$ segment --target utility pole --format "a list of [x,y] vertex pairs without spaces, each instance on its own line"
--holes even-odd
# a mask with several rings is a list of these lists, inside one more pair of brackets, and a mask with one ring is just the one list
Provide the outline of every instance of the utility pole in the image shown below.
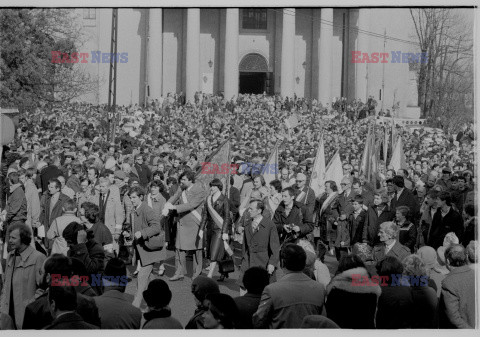
[[[383,111],[384,107],[384,98],[385,94],[384,90],[385,86],[385,63],[383,63],[382,66],[382,95],[381,100],[382,98],[381,107],[381,111]],[[383,52],[385,55],[386,41],[386,28],[384,31],[384,45]]]
[[115,139],[117,118],[116,103],[116,94],[117,72],[117,55],[118,33],[118,8],[112,8],[112,21],[111,40],[111,44],[109,78],[109,85],[108,108],[108,114],[110,126],[110,130],[111,134],[108,137],[110,142],[114,143]]

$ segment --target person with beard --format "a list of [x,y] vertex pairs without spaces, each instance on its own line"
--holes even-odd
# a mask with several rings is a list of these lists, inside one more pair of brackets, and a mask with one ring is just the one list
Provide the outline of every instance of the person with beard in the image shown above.
[[0,299],[0,307],[1,312],[10,316],[18,329],[21,329],[24,321],[24,316],[26,304],[34,300],[36,291],[37,290],[41,280],[39,271],[46,258],[43,254],[37,251],[30,245],[32,238],[31,230],[23,223],[16,223],[9,226],[7,234],[9,247],[11,248],[6,259],[6,266],[4,278],[4,282]]
[[178,213],[179,219],[177,224],[176,245],[176,253],[175,257],[176,265],[176,271],[174,276],[169,280],[173,281],[182,280],[186,272],[186,255],[187,251],[194,251],[193,269],[194,268],[192,279],[201,274],[203,267],[203,258],[202,254],[203,246],[203,233],[200,228],[201,220],[201,215],[206,197],[206,192],[200,182],[195,184],[195,173],[191,171],[187,171],[180,176],[181,187],[175,194],[166,204],[162,213],[165,217],[172,209]]
[[[40,286],[45,291],[35,299],[35,301],[26,306],[24,320],[22,330],[40,330],[53,322],[53,318],[49,308],[48,298],[49,288],[53,281],[58,283],[62,278],[68,278],[73,283],[78,280],[80,275],[74,271],[74,264],[80,264],[85,268],[81,262],[77,259],[72,259],[60,254],[53,254],[45,260],[40,271],[40,275],[42,279]],[[101,327],[98,309],[92,297],[97,295],[89,284],[85,284],[81,281],[74,286],[77,296],[77,312],[86,322]]]

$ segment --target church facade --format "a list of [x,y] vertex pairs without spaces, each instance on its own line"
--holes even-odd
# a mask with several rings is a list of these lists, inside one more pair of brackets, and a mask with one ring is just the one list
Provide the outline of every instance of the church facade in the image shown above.
[[[407,42],[413,40],[413,25],[408,9],[352,8],[143,8],[136,9],[121,8],[118,12],[118,54],[123,56],[117,66],[117,104],[124,105],[132,103],[143,104],[146,100],[183,92],[188,100],[193,100],[194,92],[215,93],[223,92],[227,98],[243,93],[262,93],[314,98],[325,104],[330,104],[335,97],[357,98],[365,102],[371,95],[377,100],[379,109],[382,105],[388,110],[397,102],[402,114],[410,104],[412,73],[409,69],[409,60],[401,55],[417,51],[414,45]],[[112,9],[77,9],[85,34],[85,43],[78,50],[90,54],[88,62],[80,65],[97,78],[95,92],[80,99],[103,104],[108,100],[108,75],[110,64],[93,57],[95,53],[110,53]]]

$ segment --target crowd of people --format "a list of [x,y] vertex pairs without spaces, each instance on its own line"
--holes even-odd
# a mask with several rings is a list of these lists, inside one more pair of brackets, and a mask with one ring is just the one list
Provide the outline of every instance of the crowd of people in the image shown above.
[[[324,109],[315,101],[260,95],[240,95],[235,101],[198,93],[193,104],[185,103],[181,95],[169,95],[146,106],[117,107],[119,124],[114,140],[106,141],[112,118],[103,107],[80,103],[22,113],[13,142],[3,147],[1,173],[2,285],[0,316],[1,329],[182,329],[182,324],[170,314],[169,302],[175,299],[166,281],[152,277],[154,264],[159,265],[158,276],[164,276],[168,249],[175,252],[175,272],[168,282],[183,282],[187,275],[187,255],[193,256],[192,291],[197,307],[185,329],[208,328],[474,328],[476,323],[475,300],[475,272],[478,251],[475,162],[475,136],[472,125],[449,131],[422,127],[411,129],[392,125],[375,116],[375,104],[370,101],[358,111],[334,101],[331,109]],[[393,134],[403,139],[406,166],[396,170],[387,163],[393,151],[380,156],[375,181],[367,181],[360,164],[369,126],[374,125],[378,147]],[[330,180],[321,183],[323,192],[316,196],[311,184],[313,166],[320,136],[324,139],[326,164],[339,151],[344,175],[340,183]],[[199,179],[203,163],[229,138],[231,142],[231,161],[239,167],[228,179]],[[275,146],[279,145],[278,178],[267,183],[260,170],[252,169],[251,163],[264,164]],[[217,285],[238,268],[239,298],[220,293]],[[131,277],[137,278],[137,291],[132,299],[124,292]],[[327,256],[339,263],[332,275],[325,262]],[[289,128],[283,123],[294,114],[299,121]],[[218,267],[219,279],[212,279]]]

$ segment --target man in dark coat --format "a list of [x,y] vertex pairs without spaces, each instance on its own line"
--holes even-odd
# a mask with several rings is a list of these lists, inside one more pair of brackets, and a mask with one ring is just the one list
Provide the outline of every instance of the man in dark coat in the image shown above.
[[[244,234],[242,248],[242,253],[241,270],[242,274],[248,269],[255,266],[266,268],[273,282],[274,278],[274,273],[279,260],[279,254],[280,246],[277,228],[270,218],[261,215],[265,208],[264,202],[259,201],[252,201],[249,206],[248,210],[252,220],[251,224],[244,228]],[[239,276],[239,281],[243,278]]]
[[289,234],[293,234],[299,237],[303,237],[312,232],[313,230],[313,224],[303,222],[303,215],[301,209],[295,201],[295,193],[293,187],[288,187],[282,191],[282,201],[277,208],[273,217],[273,221],[276,226],[281,241],[282,243]]
[[282,260],[282,264],[285,274],[279,281],[269,285],[264,289],[259,306],[252,319],[253,326],[256,328],[268,328],[272,329],[285,328],[300,328],[304,317],[308,315],[321,315],[324,308],[325,292],[325,287],[318,282],[313,280],[303,273],[306,263],[307,256],[305,250],[301,247],[295,244],[287,244],[282,250],[281,254]]
[[404,178],[398,175],[393,177],[392,182],[394,186],[395,190],[395,194],[391,202],[391,208],[394,212],[396,208],[400,206],[405,206],[409,207],[410,211],[411,219],[407,219],[415,224],[417,224],[419,217],[419,209],[418,198],[414,196],[412,192],[405,187]]
[[63,174],[61,170],[56,166],[52,163],[48,163],[48,159],[46,159],[48,166],[44,167],[40,172],[38,176],[40,188],[41,188],[41,192],[43,193],[48,190],[48,186],[50,182],[50,180],[55,179],[59,176]]
[[71,222],[63,231],[63,236],[69,247],[68,256],[80,260],[85,266],[87,274],[101,274],[104,269],[104,264],[105,254],[102,246],[92,238],[87,238],[87,233],[84,226],[75,222]]
[[363,198],[359,195],[355,195],[354,199],[352,204],[354,212],[348,216],[348,220],[350,232],[350,245],[352,246],[358,242],[362,242],[363,235],[366,216],[367,215],[363,207]]
[[[52,179],[48,184],[48,192],[42,196],[41,201],[41,211],[39,219],[41,223],[45,229],[45,233],[47,233],[52,223],[55,219],[63,214],[63,206],[66,201],[71,199],[61,192],[61,183],[56,179]],[[45,239],[45,244],[46,248],[51,248],[51,240]]]
[[243,274],[243,283],[247,291],[246,295],[233,298],[239,310],[239,325],[235,328],[244,329],[253,329],[252,319],[253,315],[257,310],[260,303],[261,295],[264,289],[269,283],[269,274],[263,267],[251,267]]
[[17,222],[24,223],[27,218],[27,202],[25,194],[17,172],[13,172],[9,174],[10,190],[10,194],[7,201],[5,209],[6,211],[5,222],[7,225],[13,224]]
[[374,196],[374,200],[373,205],[369,207],[364,225],[363,236],[362,238],[364,243],[366,243],[370,246],[374,246],[380,243],[380,240],[378,234],[379,228],[381,223],[391,221],[394,219],[395,214],[387,204],[388,200],[388,196],[382,193],[376,192]]
[[[50,311],[48,299],[49,289],[48,289],[34,301],[27,306],[25,310],[25,314],[22,329],[25,330],[33,329],[38,330],[43,328],[50,324],[54,320]],[[100,327],[100,321],[98,309],[91,295],[97,295],[91,287],[81,283],[73,286],[77,294],[77,308],[76,312],[82,317],[84,321],[93,325]],[[55,274],[61,277],[66,277],[73,281],[72,270],[69,259],[65,256],[60,254],[54,254],[47,259],[41,269],[42,279],[42,283],[41,287],[45,288],[49,286],[47,279],[51,283],[53,279],[51,275]]]
[[[102,295],[94,298],[100,316],[102,329],[140,329],[142,315],[140,310],[131,304],[133,296],[125,293],[127,276],[126,266],[124,262],[117,258],[113,258],[108,262],[103,276],[111,277],[110,281],[105,278],[102,279],[104,290]],[[125,281],[123,284],[121,280]]]
[[437,210],[433,217],[432,224],[429,232],[428,245],[436,249],[443,245],[443,241],[446,234],[453,231],[460,240],[462,240],[464,231],[463,224],[463,218],[452,206],[452,199],[450,193],[443,191],[445,192],[440,192],[437,198]]
[[143,155],[139,154],[135,156],[135,163],[134,168],[136,169],[138,176],[140,185],[145,188],[146,188],[148,184],[152,179],[152,173],[148,165],[144,164],[144,162]]
[[48,299],[52,313],[55,318],[53,322],[44,329],[51,330],[67,330],[90,329],[99,329],[99,327],[85,322],[81,316],[76,312],[77,306],[77,296],[73,286],[67,286],[62,285],[58,286],[51,286],[49,290]]

